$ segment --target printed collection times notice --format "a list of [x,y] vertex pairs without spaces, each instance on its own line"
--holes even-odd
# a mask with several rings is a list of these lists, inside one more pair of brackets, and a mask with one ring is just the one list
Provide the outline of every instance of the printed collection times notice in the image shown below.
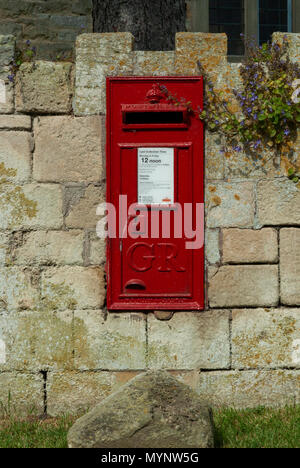
[[150,204],[174,204],[174,148],[138,148],[138,203],[149,205]]

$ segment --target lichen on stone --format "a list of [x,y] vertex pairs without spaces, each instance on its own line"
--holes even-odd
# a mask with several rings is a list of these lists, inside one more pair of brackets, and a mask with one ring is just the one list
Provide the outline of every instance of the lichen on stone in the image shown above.
[[2,208],[9,213],[8,227],[12,228],[16,225],[20,224],[25,218],[34,218],[37,214],[37,202],[27,199],[21,186],[15,186],[9,178],[17,176],[17,170],[10,168],[6,168],[2,161],[0,164],[0,211]]

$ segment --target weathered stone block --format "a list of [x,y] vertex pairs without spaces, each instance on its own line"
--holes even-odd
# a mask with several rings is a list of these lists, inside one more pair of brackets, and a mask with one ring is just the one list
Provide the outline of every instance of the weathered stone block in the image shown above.
[[207,131],[205,131],[205,156],[206,176],[208,180],[210,179],[215,180],[224,178],[224,163],[225,165],[224,154],[221,152],[222,148],[222,142],[220,137],[218,134]]
[[0,78],[0,112],[3,114],[10,114],[14,112],[14,100],[13,83],[3,78]]
[[71,105],[73,89],[72,76],[72,63],[64,63],[40,61],[33,63],[26,63],[22,64],[17,74],[16,87],[16,109],[20,112],[27,112],[45,114],[45,113],[66,114],[71,111]]
[[0,265],[5,265],[6,261],[7,261],[7,257],[9,246],[9,236],[7,233],[1,232],[0,233]]
[[42,374],[29,374],[21,373],[5,372],[0,374],[0,400],[3,405],[0,406],[0,415],[5,416],[5,412],[10,406],[11,413],[19,418],[21,415],[26,417],[30,414],[43,414],[44,410],[44,384]]
[[62,297],[62,301],[57,301],[57,310],[67,310],[70,306],[71,301],[73,304],[73,308],[82,309],[101,309],[104,303],[105,297],[105,291],[104,272],[102,268],[90,267],[86,268],[77,266],[75,267],[71,267],[49,268],[42,273],[42,293],[44,296],[50,294],[53,288],[64,288],[67,298],[67,305],[66,302],[66,298]]
[[170,76],[175,74],[174,65],[175,57],[175,53],[172,51],[135,51],[134,54],[134,63],[133,74],[137,76]]
[[109,33],[97,34],[82,34],[77,38],[76,49],[76,84],[74,104],[74,109],[75,115],[85,115],[104,114],[106,111],[106,76],[114,76],[131,75],[133,71],[133,36],[129,33]]
[[100,117],[89,117],[79,118],[60,116],[62,117],[42,117],[35,120],[34,131],[35,129],[36,143],[33,165],[33,175],[36,180],[42,182],[99,182],[103,176],[102,165],[101,143],[102,135],[102,121]]
[[280,229],[280,277],[281,281],[280,285],[281,293],[281,303],[288,305],[300,305],[300,229],[289,228],[291,229]]
[[289,44],[289,53],[290,57],[295,63],[299,63],[300,59],[300,34],[281,32],[274,32],[272,36],[272,41],[277,43],[282,44],[284,37],[286,38]]
[[278,267],[275,265],[249,265],[245,266],[222,266],[214,276],[210,279],[208,295],[210,306],[216,308],[216,307],[265,306],[277,306],[279,299],[279,290]]
[[20,15],[25,16],[29,14],[30,14],[33,5],[31,4],[34,2],[29,2],[25,0],[11,0],[9,4],[3,0],[1,0],[0,5],[2,16],[2,17],[9,18],[16,18]]
[[259,181],[257,189],[257,196],[258,220],[261,225],[291,225],[300,224],[300,191],[295,184],[286,178],[284,179]]
[[101,239],[97,237],[96,233],[90,233],[90,247],[89,258],[90,264],[95,265],[102,265],[105,263],[106,259],[106,243],[105,239]]
[[223,247],[223,252],[222,259],[224,263],[274,263],[278,262],[278,239],[277,230],[270,228],[266,228],[261,230],[235,229],[226,229],[222,231]]
[[67,28],[65,27],[72,28],[76,28],[80,29],[81,26],[86,26],[87,24],[87,17],[80,16],[58,15],[52,15],[50,18],[50,24],[52,27],[56,27],[61,28],[59,27]]
[[11,129],[18,130],[31,130],[31,118],[30,116],[22,115],[0,115],[0,129],[3,130],[13,130]]
[[115,314],[109,313],[106,318],[104,311],[75,311],[74,331],[75,343],[75,368],[81,370],[94,370],[98,369],[109,370],[121,370],[144,369],[146,366],[146,316],[137,313],[127,314]]
[[104,186],[100,187],[90,186],[85,189],[81,198],[75,198],[74,204],[73,201],[66,217],[66,226],[69,228],[82,228],[86,229],[91,228],[95,228],[97,223],[99,219],[96,215],[96,211],[99,204],[104,202],[105,198],[104,191]]
[[1,165],[12,170],[12,176],[5,176],[6,180],[12,180],[17,183],[26,182],[28,181],[31,175],[31,152],[33,148],[33,141],[31,135],[25,132],[0,132],[0,178],[4,170],[1,171]]
[[225,178],[230,180],[241,179],[271,179],[286,176],[286,172],[278,160],[273,154],[272,152],[267,149],[262,149],[257,153],[252,155],[243,151],[239,152],[230,149],[224,153],[225,157]]
[[160,372],[149,372],[136,377],[76,422],[68,433],[69,448],[103,448],[108,447],[145,448],[177,448],[178,446],[188,448],[210,448],[214,445],[212,413],[207,403],[200,398],[195,392],[166,373]]
[[15,49],[15,40],[13,36],[11,35],[0,35],[0,73],[2,74],[6,72],[9,65],[14,57]]
[[91,15],[93,6],[93,4],[92,0],[84,0],[86,1],[78,0],[74,0],[71,2],[72,12],[73,13],[81,15],[84,14]]
[[289,405],[293,405],[300,402],[300,371],[274,370],[260,370],[258,371],[238,371],[201,373],[199,380],[198,393],[209,401],[213,406],[218,407],[226,406],[240,408],[247,408],[263,406],[271,406],[275,407]]
[[209,183],[207,191],[207,225],[209,228],[226,227],[252,227],[254,222],[255,203],[254,196],[254,185],[250,182],[245,182],[227,183],[222,182],[218,183]]
[[241,369],[254,368],[277,368],[282,367],[289,368],[300,367],[300,355],[298,356],[296,347],[297,343],[300,351],[300,314],[298,309],[278,309],[274,310],[260,309],[258,310],[237,310],[233,311],[232,320],[232,364],[233,368]]
[[0,27],[0,34],[5,35],[10,35],[14,37],[17,41],[21,40],[23,35],[23,28],[21,24],[16,24],[15,22],[11,21],[3,20],[3,11],[1,8],[0,12],[1,16]]
[[175,68],[177,74],[182,75],[199,75],[199,69],[197,63],[200,59],[203,63],[204,59],[209,59],[213,70],[217,68],[221,65],[225,66],[226,62],[227,48],[227,38],[226,34],[189,33],[176,33],[176,45]]
[[36,306],[39,297],[38,292],[38,287],[35,283],[35,273],[27,269],[20,269],[16,267],[0,268],[0,309],[5,309],[9,311],[28,309],[32,309]]
[[104,372],[71,372],[57,373],[49,372],[47,383],[47,411],[49,415],[53,417],[65,414],[79,414],[93,407],[94,405],[99,403],[111,393],[114,380],[114,373]]
[[15,246],[13,250],[13,255],[14,263],[20,265],[78,265],[83,264],[83,257],[84,235],[82,231],[73,230],[71,231],[37,231],[24,234],[20,244]]
[[44,184],[42,185],[32,184],[21,186],[14,186],[7,184],[0,187],[0,224],[3,229],[60,229],[63,223],[62,206],[62,193],[61,189],[58,185]]
[[229,333],[229,311],[213,311],[202,313],[175,313],[172,319],[164,322],[157,320],[153,314],[149,314],[148,319],[148,367],[156,369],[166,368],[167,369],[203,369],[228,368],[230,364]]
[[220,258],[219,237],[219,230],[215,229],[206,229],[205,233],[206,237],[205,243],[206,249],[206,255],[207,261],[211,264],[215,264],[220,262]]
[[0,339],[5,343],[6,349],[6,362],[0,364],[1,371],[10,370],[25,371],[37,371],[49,369],[73,369],[73,355],[72,330],[73,312],[62,312],[54,313],[50,310],[41,308],[37,311],[31,312],[24,312],[16,314],[12,313],[0,315]]
[[15,40],[14,36],[10,35],[0,35],[0,113],[5,114],[9,114],[14,112],[14,90],[13,83],[8,80],[8,75],[10,75],[10,71],[9,66],[10,62],[14,59],[15,51]]

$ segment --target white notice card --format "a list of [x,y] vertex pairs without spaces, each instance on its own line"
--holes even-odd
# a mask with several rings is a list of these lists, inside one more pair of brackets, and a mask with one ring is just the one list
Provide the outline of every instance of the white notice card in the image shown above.
[[145,204],[174,204],[174,148],[138,148],[138,203]]

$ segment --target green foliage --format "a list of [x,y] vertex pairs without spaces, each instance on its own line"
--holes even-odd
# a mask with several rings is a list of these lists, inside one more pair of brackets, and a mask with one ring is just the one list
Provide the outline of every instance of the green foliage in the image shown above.
[[231,409],[223,409],[215,412],[214,417],[216,429],[216,443],[218,447],[223,448],[300,448],[300,406],[278,409],[266,408],[262,407],[254,409],[239,410]]
[[11,61],[10,66],[10,74],[8,75],[8,79],[10,82],[14,82],[16,75],[17,72],[21,65],[26,62],[33,62],[35,59],[37,51],[35,46],[32,46],[31,41],[28,40],[24,49],[17,49],[16,51],[15,58]]
[[[273,154],[272,158],[276,161],[283,154],[290,155],[293,143],[297,137],[297,132],[300,126],[300,103],[295,98],[295,86],[300,78],[300,66],[290,60],[288,49],[289,45],[286,36],[281,44],[275,43],[268,43],[258,47],[253,41],[245,40],[246,57],[240,68],[240,74],[242,81],[242,86],[240,90],[233,90],[234,96],[239,108],[235,113],[232,109],[232,99],[230,102],[224,92],[216,90],[209,76],[198,61],[199,71],[205,78],[205,92],[203,109],[194,109],[191,103],[170,94],[164,85],[160,87],[174,105],[185,105],[187,109],[197,115],[204,121],[211,132],[218,132],[223,138],[224,143],[223,153],[229,153],[234,150],[239,153],[243,151],[264,166],[269,159],[266,159],[257,153],[266,149]],[[299,181],[298,168],[294,167],[294,171],[291,178],[295,183]]]
[[294,182],[297,185],[300,180],[300,172],[299,172],[294,168],[290,168],[288,171],[288,178]]
[[300,125],[300,104],[293,99],[294,88],[293,83],[300,78],[300,69],[299,65],[291,61],[288,52],[288,42],[285,37],[282,44],[274,43],[268,43],[258,47],[251,41],[245,39],[246,58],[240,69],[240,73],[242,80],[242,90],[232,90],[241,110],[236,115],[230,110],[229,105],[222,92],[217,92],[209,78],[199,62],[199,66],[206,79],[206,91],[204,107],[204,111],[200,113],[200,118],[206,122],[209,129],[221,133],[225,138],[228,145],[237,151],[246,150],[254,152],[265,147],[279,151],[293,140]]
[[23,420],[12,418],[0,421],[0,448],[67,448],[67,432],[75,421],[75,418],[70,416],[65,416],[54,419],[34,416],[30,416]]

